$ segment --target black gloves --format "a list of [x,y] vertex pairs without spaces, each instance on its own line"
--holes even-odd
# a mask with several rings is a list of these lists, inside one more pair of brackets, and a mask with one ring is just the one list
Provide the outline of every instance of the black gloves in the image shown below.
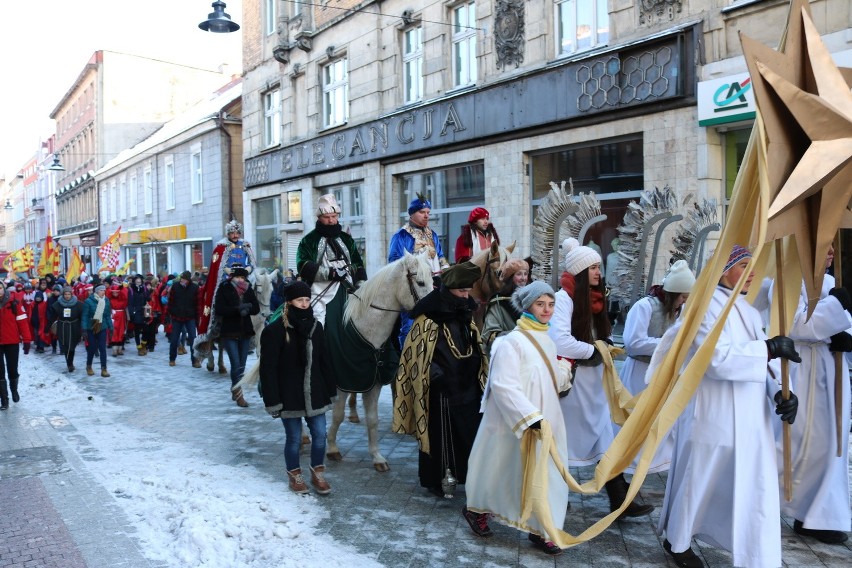
[[248,316],[252,307],[252,303],[241,303],[239,308],[240,314],[243,318],[244,317]]
[[844,309],[848,310],[852,310],[852,300],[849,293],[845,288],[841,287],[835,287],[830,290],[829,294],[834,297],[838,299]]
[[348,273],[346,269],[341,268],[337,268],[331,267],[329,270],[329,280],[333,282],[346,282]]
[[540,420],[530,425],[529,428],[532,429],[540,430],[541,426],[541,422]]
[[433,281],[433,288],[437,289],[440,288],[441,284],[441,279],[439,275],[433,275],[432,279]]
[[312,285],[315,279],[320,266],[318,263],[307,261],[303,265],[299,275],[304,282],[309,285]]
[[31,345],[31,343],[29,342],[24,342],[23,345],[23,350],[25,355],[29,353]]
[[602,356],[599,350],[594,346],[593,354],[587,359],[585,361],[588,366],[596,366],[602,364]]
[[787,422],[792,425],[793,424],[797,414],[798,404],[798,397],[792,392],[789,393],[789,400],[782,400],[782,391],[779,390],[774,396],[774,399],[776,403],[776,413],[780,416],[781,420]]
[[831,336],[831,341],[828,349],[832,352],[852,352],[852,335],[844,331]]
[[366,269],[364,267],[356,269],[354,279],[355,283],[359,283],[368,280]]
[[785,336],[777,336],[770,339],[765,340],[768,350],[769,359],[784,358],[797,363],[801,362],[799,355],[795,349],[793,340]]

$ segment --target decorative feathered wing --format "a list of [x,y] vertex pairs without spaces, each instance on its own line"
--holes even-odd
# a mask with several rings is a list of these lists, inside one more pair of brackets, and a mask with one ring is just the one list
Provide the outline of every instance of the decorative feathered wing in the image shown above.
[[667,185],[662,189],[656,188],[643,191],[638,202],[634,200],[628,204],[628,209],[618,230],[619,235],[618,266],[615,272],[615,282],[609,283],[611,288],[610,297],[619,301],[629,303],[634,295],[634,290],[637,286],[637,272],[642,271],[638,283],[639,292],[644,294],[648,285],[648,276],[649,260],[654,234],[649,232],[648,238],[643,240],[646,225],[652,222],[653,218],[662,213],[673,214],[677,209],[677,199],[672,189]]
[[692,209],[687,213],[686,217],[680,224],[677,232],[673,239],[674,249],[670,250],[673,260],[684,259],[697,275],[701,270],[705,254],[704,245],[709,232],[721,229],[717,219],[717,203],[715,199],[705,199],[700,203],[694,203]]
[[534,264],[532,272],[534,279],[550,283],[557,267],[554,261],[554,254],[557,249],[561,230],[560,226],[568,217],[579,209],[579,205],[573,201],[573,186],[569,180],[569,190],[566,191],[566,182],[562,180],[558,186],[554,181],[550,182],[551,190],[542,200],[537,210],[532,229],[532,236],[531,257]]

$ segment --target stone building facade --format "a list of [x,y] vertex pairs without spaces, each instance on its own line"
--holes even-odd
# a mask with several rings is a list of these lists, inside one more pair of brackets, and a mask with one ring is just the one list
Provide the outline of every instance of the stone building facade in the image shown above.
[[[529,255],[535,209],[553,181],[572,179],[576,193],[594,191],[607,218],[586,233],[606,257],[629,203],[643,190],[670,185],[682,205],[706,198],[717,199],[719,219],[723,222],[726,202],[753,118],[753,106],[710,123],[700,119],[700,96],[712,81],[734,83],[746,70],[737,33],[741,31],[771,46],[779,44],[789,4],[781,0],[530,0],[331,2],[319,4],[249,0],[243,2],[245,209],[248,235],[261,230],[279,239],[287,267],[294,267],[295,248],[302,235],[313,228],[315,203],[320,194],[334,192],[344,206],[341,221],[363,247],[370,274],[385,264],[390,236],[405,222],[407,202],[419,191],[433,200],[433,226],[441,235],[447,257],[452,259],[454,243],[472,207],[486,206],[504,242],[517,241],[520,256]],[[812,3],[815,22],[832,52],[842,59],[851,47],[850,6],[845,0],[819,0]],[[657,282],[668,262],[670,244],[659,248]],[[267,211],[263,220],[256,219],[256,211]]]

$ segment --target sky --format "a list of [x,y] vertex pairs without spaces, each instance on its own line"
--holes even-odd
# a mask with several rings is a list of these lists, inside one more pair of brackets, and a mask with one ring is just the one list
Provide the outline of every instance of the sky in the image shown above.
[[[174,568],[202,566],[208,568],[301,567],[322,566],[326,568],[347,567],[372,568],[382,566],[348,545],[337,542],[318,526],[328,517],[314,494],[300,496],[288,491],[285,480],[254,474],[248,464],[226,465],[206,458],[203,447],[190,447],[157,434],[127,425],[127,409],[96,396],[74,384],[85,379],[84,363],[85,349],[80,345],[76,353],[77,371],[73,377],[59,370],[64,367],[60,356],[32,355],[20,357],[21,391],[22,406],[36,400],[37,408],[60,412],[97,451],[98,460],[83,460],[89,472],[109,493],[118,496],[113,502],[123,509],[142,545],[139,550],[148,558]],[[163,357],[136,358],[132,352],[133,377],[162,373]],[[116,366],[111,366],[114,380],[121,380]]]
[[[41,141],[46,140],[55,132],[55,122],[48,117],[72,85],[93,53],[98,50],[108,50],[160,59],[212,70],[227,62],[235,75],[241,72],[241,31],[229,34],[216,34],[202,31],[197,26],[212,11],[211,0],[31,0],[2,3],[4,30],[0,37],[0,80],[3,86],[0,90],[0,106],[5,113],[0,141],[0,173],[10,179],[39,150]],[[242,0],[226,0],[226,11],[237,24],[242,22]]]

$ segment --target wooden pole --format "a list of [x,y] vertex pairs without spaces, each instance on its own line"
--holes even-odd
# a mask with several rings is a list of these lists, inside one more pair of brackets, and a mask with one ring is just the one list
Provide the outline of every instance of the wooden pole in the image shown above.
[[[842,433],[842,416],[845,411],[842,406],[843,381],[847,380],[845,353],[841,352],[834,352],[835,372],[835,386],[834,393],[835,411],[836,457],[842,457]],[[838,230],[834,243],[834,264],[835,286],[842,287],[842,271],[840,230]]]
[[[778,272],[775,283],[778,294],[779,318],[779,335],[787,336],[786,307],[783,279],[780,274],[780,270],[783,265],[783,255],[782,250],[783,240],[775,240],[776,271]],[[790,424],[786,421],[782,423],[783,445],[783,479],[784,495],[787,502],[792,501],[792,476]],[[781,357],[781,375],[782,399],[787,401],[790,397],[788,360]]]

